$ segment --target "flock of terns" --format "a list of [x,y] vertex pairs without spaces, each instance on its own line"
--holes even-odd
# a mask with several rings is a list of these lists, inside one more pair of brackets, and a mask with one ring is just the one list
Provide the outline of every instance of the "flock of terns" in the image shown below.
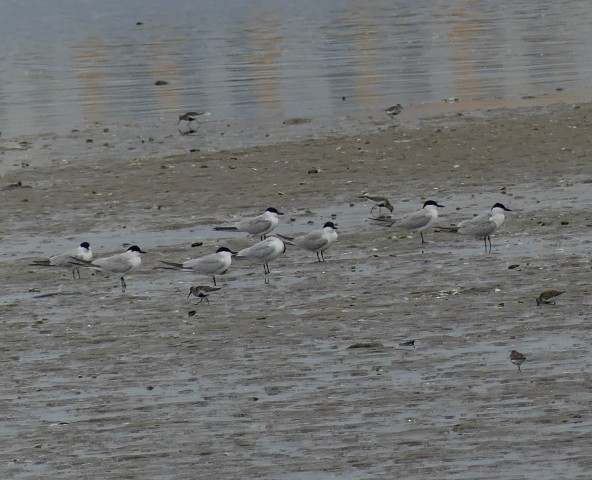
[[[214,253],[181,262],[161,261],[162,265],[155,268],[183,271],[211,277],[214,285],[199,285],[191,287],[188,298],[192,295],[200,299],[198,304],[204,301],[209,302],[208,296],[222,287],[217,287],[216,276],[225,273],[230,267],[234,259],[245,259],[263,266],[265,275],[270,273],[269,263],[285,252],[287,244],[296,246],[316,254],[318,262],[325,262],[324,252],[333,246],[338,239],[337,226],[332,222],[326,222],[323,227],[300,236],[293,237],[280,234],[266,236],[279,225],[279,217],[284,214],[271,206],[260,215],[244,219],[233,225],[214,227],[214,230],[244,232],[261,239],[257,243],[236,252],[226,247],[220,247]],[[86,268],[120,275],[122,291],[126,290],[125,274],[141,265],[141,255],[147,253],[136,245],[132,245],[124,253],[94,259],[89,242],[82,242],[77,248],[43,260],[35,260],[31,265],[39,267],[58,267],[70,269],[74,278],[80,278],[80,268]],[[380,210],[385,209],[392,213],[395,208],[386,197],[365,195],[361,197],[374,202],[371,212],[373,223],[384,227],[394,227],[411,232],[419,232],[422,243],[426,243],[422,233],[431,226],[438,217],[438,209],[444,206],[433,200],[425,201],[422,208],[399,218],[393,218],[389,215],[382,215]],[[475,216],[450,227],[438,228],[484,240],[486,254],[492,250],[491,235],[501,227],[505,220],[505,212],[512,212],[501,203],[495,203],[490,211]],[[565,292],[552,290],[541,293],[536,299],[537,305],[554,304],[553,299]],[[513,349],[510,358],[511,362],[517,366],[519,372],[521,364],[525,361],[525,356]],[[374,214],[378,208],[378,215]]]
[[[155,268],[183,271],[211,277],[215,286],[199,285],[189,293],[206,300],[208,293],[217,290],[216,276],[227,272],[234,259],[244,259],[263,266],[265,275],[270,273],[269,263],[286,251],[286,244],[294,245],[317,254],[318,261],[325,261],[324,252],[332,246],[337,239],[337,226],[332,222],[326,222],[323,227],[301,236],[292,237],[286,235],[266,236],[279,225],[279,217],[284,214],[271,206],[263,214],[242,220],[233,225],[213,227],[217,230],[245,232],[251,235],[260,237],[260,241],[246,248],[235,252],[226,247],[220,247],[213,253],[179,263],[161,260],[162,265]],[[122,291],[126,290],[125,274],[141,265],[141,255],[147,253],[136,245],[130,246],[125,252],[110,256],[95,259],[89,242],[82,242],[77,248],[43,260],[34,260],[31,266],[44,267],[59,267],[71,269],[73,277],[80,276],[80,268],[86,268],[120,275]]]

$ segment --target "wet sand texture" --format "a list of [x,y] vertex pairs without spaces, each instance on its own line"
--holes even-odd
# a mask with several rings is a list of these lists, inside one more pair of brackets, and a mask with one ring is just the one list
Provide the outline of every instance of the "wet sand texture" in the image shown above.
[[[590,105],[560,105],[532,111],[501,111],[437,119],[411,130],[397,127],[372,134],[166,158],[86,163],[82,157],[52,168],[23,169],[3,176],[2,187],[21,180],[23,186],[1,190],[2,290],[1,294],[2,404],[0,477],[13,479],[148,478],[162,479],[227,478],[301,479],[306,478],[411,478],[416,479],[589,478],[592,467],[590,330],[591,226]],[[340,238],[321,264],[312,253],[292,248],[272,263],[267,285],[261,267],[236,263],[219,283],[223,288],[201,305],[186,297],[190,286],[209,282],[204,278],[152,269],[162,260],[177,261],[209,253],[222,243],[237,251],[255,241],[245,235],[211,230],[272,205],[287,213],[277,231],[291,235],[317,228],[330,219],[338,223]],[[483,253],[483,241],[429,229],[423,247],[418,236],[369,224],[371,202],[357,198],[365,192],[389,196],[396,216],[412,211],[430,197],[445,205],[438,223],[446,226],[488,209],[499,200],[514,211],[493,238],[493,253]],[[31,260],[64,250],[84,240],[90,241],[97,256],[122,250],[125,241],[147,250],[143,265],[127,278],[127,292],[122,295],[118,278],[82,271],[82,280],[73,282],[70,272],[30,268]],[[554,305],[536,306],[535,297],[548,289],[566,290]],[[513,348],[527,356],[519,374],[509,358]],[[414,339],[415,347],[399,344]]]

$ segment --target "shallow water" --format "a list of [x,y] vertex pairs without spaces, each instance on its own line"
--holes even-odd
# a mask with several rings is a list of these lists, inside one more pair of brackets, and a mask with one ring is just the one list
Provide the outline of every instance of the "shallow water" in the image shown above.
[[[455,108],[469,110],[490,105],[536,104],[544,96],[560,102],[591,99],[592,54],[589,45],[590,8],[585,2],[468,2],[304,1],[217,2],[178,0],[173,4],[157,0],[107,1],[6,1],[0,19],[0,132],[0,150],[12,152],[23,138],[34,143],[25,155],[8,157],[3,163],[31,161],[37,147],[56,161],[91,154],[138,156],[186,151],[191,148],[217,149],[327,133],[392,123],[381,110],[395,102],[412,107],[403,113],[409,118]],[[180,138],[176,118],[188,109],[211,112],[195,135]],[[283,120],[298,116],[312,122],[284,126]],[[44,151],[42,132],[53,151]],[[459,99],[459,104],[441,104],[447,98]],[[155,86],[157,80],[165,80],[169,85]],[[82,133],[68,135],[72,128]],[[84,143],[90,137],[96,144]]]

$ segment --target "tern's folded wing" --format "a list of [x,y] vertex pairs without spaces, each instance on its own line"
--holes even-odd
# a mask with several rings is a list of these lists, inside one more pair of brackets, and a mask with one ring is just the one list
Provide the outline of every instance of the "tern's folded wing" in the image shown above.
[[303,237],[295,239],[295,243],[300,246],[311,251],[315,251],[320,249],[327,245],[328,241],[327,237],[323,235],[323,231],[313,231]]
[[490,233],[495,230],[496,226],[492,219],[490,214],[483,214],[468,220],[463,221],[458,224],[458,232],[462,234],[475,235],[486,235]]
[[257,234],[266,230],[271,227],[271,221],[267,218],[253,218],[251,219],[243,220],[237,225],[240,229],[248,232],[253,234]]
[[187,261],[183,263],[183,269],[190,269],[198,273],[212,273],[216,272],[221,269],[225,270],[229,267],[230,263],[220,256],[215,254],[207,255],[203,257]]
[[429,223],[432,217],[427,211],[421,210],[409,214],[396,221],[395,224],[405,229],[412,230],[424,227]]

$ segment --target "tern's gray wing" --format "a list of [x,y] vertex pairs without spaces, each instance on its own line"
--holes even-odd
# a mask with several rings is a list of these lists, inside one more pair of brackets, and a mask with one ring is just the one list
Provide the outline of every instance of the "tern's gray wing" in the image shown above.
[[323,231],[312,231],[306,235],[295,239],[294,243],[308,250],[316,251],[322,248],[327,245],[328,239],[323,235]]
[[277,251],[273,244],[266,242],[260,242],[252,246],[242,250],[238,252],[237,256],[246,258],[255,261],[259,260],[262,261],[268,258],[276,253]]
[[211,254],[203,257],[187,261],[183,263],[183,269],[190,269],[197,273],[208,274],[212,274],[217,272],[221,270],[226,270],[228,267],[227,263],[224,258],[220,256],[215,254]]
[[73,249],[63,253],[52,256],[47,260],[34,261],[34,264],[39,265],[46,266],[65,267],[69,267],[76,266],[77,260],[79,254],[78,249]]
[[293,243],[296,239],[293,237],[292,237],[278,233],[274,235],[279,238],[285,242],[286,243],[288,243],[293,244]]
[[64,253],[64,254],[57,255],[50,257],[49,261],[50,265],[61,267],[65,267],[72,266],[74,263],[73,258],[75,258],[77,254],[76,250],[73,251]]
[[267,218],[256,218],[246,219],[241,221],[236,225],[239,229],[247,232],[253,234],[258,234],[267,230],[271,227],[271,221]]
[[47,259],[43,260],[33,260],[31,264],[29,265],[36,266],[56,266],[51,263],[51,260]]
[[93,267],[97,267],[101,269],[116,273],[124,273],[130,270],[132,266],[126,254],[118,254],[113,256],[98,259],[90,263],[88,266]]
[[484,236],[491,234],[497,228],[495,223],[492,219],[490,214],[486,213],[459,223],[458,226],[458,232],[465,235]]
[[433,217],[427,211],[423,210],[419,210],[419,211],[411,213],[401,218],[394,223],[404,229],[411,230],[415,230],[426,226],[430,221]]
[[378,225],[384,227],[392,227],[397,221],[391,218],[376,217],[370,218],[369,219],[374,225]]

